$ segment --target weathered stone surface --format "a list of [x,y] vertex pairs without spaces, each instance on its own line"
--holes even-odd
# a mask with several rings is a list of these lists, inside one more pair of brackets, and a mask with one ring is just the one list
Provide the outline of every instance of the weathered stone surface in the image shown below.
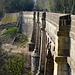
[[67,63],[67,57],[65,56],[66,57],[62,56],[58,56],[56,57],[55,58],[55,62],[62,64]]
[[[45,33],[48,33],[51,39],[51,42],[52,40],[55,44],[55,51],[54,56],[55,58],[54,67],[54,75],[69,75],[68,73],[71,73],[67,71],[70,71],[68,70],[69,68],[67,64],[69,64],[71,71],[72,74],[71,75],[75,75],[74,72],[75,72],[74,68],[75,69],[74,65],[75,66],[74,62],[75,64],[74,58],[75,60],[75,16],[72,15],[70,18],[70,15],[54,13],[47,13],[46,25],[47,26],[43,26],[42,31],[44,30],[45,32],[40,33],[43,34],[44,34],[41,40],[43,40],[40,42],[42,42],[41,46],[43,51],[41,51],[42,55],[41,56],[42,59],[41,60],[40,67],[41,65],[40,70],[41,74],[39,75],[42,75],[42,72],[44,72],[45,66],[45,58],[46,58],[45,54],[46,50],[45,52],[46,47],[45,49],[46,44],[45,41],[45,36],[44,38]],[[28,15],[23,16],[26,18],[25,21],[26,22],[28,23],[32,21],[32,13],[31,13],[24,13]],[[49,67],[51,67],[51,64],[52,63],[50,60],[49,59],[47,63],[47,68],[49,68],[50,70],[53,70],[52,68],[50,68]],[[40,26],[42,22],[45,23],[43,22],[45,21],[41,21],[41,14],[40,16],[40,20],[39,18],[40,22]],[[32,60],[34,59],[33,63],[34,62],[37,55],[35,57],[35,53],[34,56],[32,56],[33,59]],[[30,19],[27,18],[30,14],[31,19],[30,17]],[[49,70],[48,69],[47,69],[48,74],[49,75]],[[67,58],[69,55],[71,57],[69,57],[67,61]],[[56,58],[55,55],[58,55]],[[51,51],[52,53],[52,48]],[[51,63],[49,63],[48,62],[51,62]],[[41,34],[40,36],[42,36]],[[66,55],[67,57],[65,57]],[[41,13],[42,15],[42,12]],[[41,26],[40,27],[41,29]],[[45,28],[46,27],[46,30]],[[38,37],[39,39],[39,36]],[[52,74],[51,72],[50,73]]]
[[73,58],[72,57],[68,57],[69,71],[71,72],[68,72],[72,75],[75,75],[75,62]]
[[29,51],[33,51],[35,46],[35,44],[30,42],[28,44],[27,42],[27,47]]
[[50,75],[48,74],[53,75],[54,65],[54,60],[52,55],[51,54],[50,50],[48,50],[48,53],[46,66],[46,74],[44,75]]
[[56,51],[57,55],[60,55],[69,56],[69,37],[67,37],[59,36],[56,41],[57,42],[56,45],[56,49],[58,49],[58,51]]
[[36,37],[36,12],[34,10],[33,19],[33,29],[32,36],[32,40],[30,40],[34,43],[35,43]]
[[58,31],[57,34],[57,36],[69,36],[69,32],[67,31],[68,32],[62,31]]
[[71,69],[70,68],[71,72],[70,70],[71,75],[75,75],[75,38],[74,40],[73,35],[70,40],[71,44],[70,45],[70,57],[68,57],[68,62]]
[[70,37],[73,39],[75,39],[75,33],[74,32],[70,32]]
[[44,73],[45,69],[45,65],[46,53],[46,33],[45,29],[46,25],[46,13],[45,11],[42,15],[42,24],[41,37],[41,49],[40,53],[41,51],[40,56],[40,60],[39,71],[39,75],[44,75],[45,71]]
[[59,31],[69,31],[70,30],[70,26],[60,26],[59,29]]
[[35,75],[37,72],[39,64],[39,56],[35,50],[34,50],[31,56],[31,69],[32,75]]
[[75,26],[71,26],[71,32],[75,33]]
[[32,37],[33,27],[33,12],[23,12],[22,21],[22,33],[24,33],[28,38],[30,43]]
[[34,31],[35,29],[34,33],[37,33],[33,36],[35,36],[35,48],[32,54],[32,59],[31,57],[32,63],[31,61],[32,66],[31,71],[32,69],[32,75],[35,75],[37,73],[39,65],[39,57],[40,55],[39,50],[38,46],[39,48],[39,38],[40,40],[39,33],[39,12],[37,12],[37,23],[36,20],[35,16],[36,18],[36,16],[34,12],[34,22],[35,20],[34,24],[36,21],[36,26],[33,27],[35,27]]
[[74,26],[75,28],[75,20],[71,20],[71,26]]

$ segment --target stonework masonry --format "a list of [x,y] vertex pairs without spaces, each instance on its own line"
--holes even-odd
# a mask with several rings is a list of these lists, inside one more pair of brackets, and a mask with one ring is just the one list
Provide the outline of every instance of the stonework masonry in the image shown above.
[[69,75],[75,75],[75,15],[71,15],[71,24],[70,37],[70,50],[69,55],[71,56],[68,57],[69,69],[71,72],[71,74]]
[[[33,31],[34,35],[32,37],[36,38],[35,39],[35,48],[31,56],[31,62],[32,60],[31,64],[32,68],[31,67],[32,75],[75,75],[75,66],[74,68],[75,64],[75,15],[63,14],[55,13],[43,12],[45,13],[41,12],[37,12],[37,15],[34,16],[37,17],[33,19]],[[42,18],[42,20],[39,19]]]

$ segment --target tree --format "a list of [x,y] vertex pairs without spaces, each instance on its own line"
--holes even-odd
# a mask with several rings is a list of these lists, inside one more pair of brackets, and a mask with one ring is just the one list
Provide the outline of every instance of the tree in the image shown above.
[[38,0],[37,3],[37,9],[40,10],[46,10],[47,9],[48,11],[49,7],[48,0]]
[[0,0],[0,16],[5,13],[13,12],[26,11],[32,11],[34,6],[34,1],[32,0]]
[[51,12],[62,13],[71,13],[75,14],[75,0],[38,0],[38,10],[42,10],[46,9]]
[[74,14],[75,14],[75,0],[73,0],[73,3],[71,13]]

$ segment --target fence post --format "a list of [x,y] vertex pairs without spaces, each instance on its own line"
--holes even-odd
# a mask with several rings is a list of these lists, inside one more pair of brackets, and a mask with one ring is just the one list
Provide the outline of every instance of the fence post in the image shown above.
[[37,72],[39,64],[39,60],[38,47],[38,35],[39,35],[38,31],[39,23],[39,11],[37,14],[37,23],[35,29],[36,27],[35,38],[35,48],[31,56],[31,67],[32,75],[35,75]]

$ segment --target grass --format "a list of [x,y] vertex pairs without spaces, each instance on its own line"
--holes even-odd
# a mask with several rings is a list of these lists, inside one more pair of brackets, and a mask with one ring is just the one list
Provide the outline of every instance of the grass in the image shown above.
[[2,24],[14,22],[18,22],[19,14],[20,13],[13,13],[11,14],[6,14],[3,19],[2,22]]
[[12,28],[4,32],[2,35],[9,35],[13,36],[17,34],[18,30],[18,27],[12,27]]
[[10,25],[6,25],[5,27],[4,25],[4,29],[8,27]]
[[2,39],[4,43],[6,42],[10,43],[10,42],[14,44],[18,45],[22,47],[25,47],[27,42],[29,42],[28,38],[25,34],[21,33],[18,32],[19,27],[18,29],[18,27],[14,27],[10,28],[10,29],[3,32],[1,36]]
[[[18,33],[18,27],[12,27],[12,28],[10,28],[10,29],[3,32],[3,34],[2,34],[3,36],[2,36],[3,41],[5,41],[5,42],[11,42],[13,40],[13,44],[19,45],[19,46],[25,47],[27,42],[29,42],[28,37],[24,34],[23,33]],[[15,36],[15,39],[14,39]],[[4,38],[3,37],[4,37]],[[14,40],[13,40],[14,39]]]

